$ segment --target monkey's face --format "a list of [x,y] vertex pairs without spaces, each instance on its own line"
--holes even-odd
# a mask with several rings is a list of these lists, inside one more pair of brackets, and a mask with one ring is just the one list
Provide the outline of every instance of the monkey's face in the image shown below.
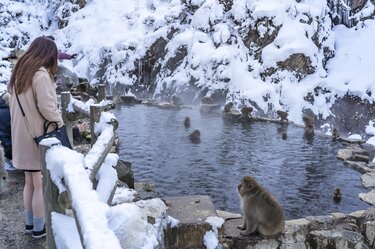
[[251,191],[255,184],[255,179],[249,176],[245,176],[242,180],[240,184],[237,187],[237,189],[240,195],[243,196],[247,193]]
[[238,192],[240,192],[240,191],[242,187],[242,181],[237,187]]

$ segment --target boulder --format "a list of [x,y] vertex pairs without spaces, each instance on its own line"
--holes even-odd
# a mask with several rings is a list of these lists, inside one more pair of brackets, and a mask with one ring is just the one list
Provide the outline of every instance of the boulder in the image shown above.
[[312,248],[321,249],[325,248],[340,249],[361,249],[364,241],[364,238],[362,234],[356,232],[341,230],[316,230],[310,232],[309,236],[310,236],[309,240]]
[[204,244],[203,238],[206,233],[211,230],[211,225],[206,221],[208,217],[217,216],[214,206],[210,197],[208,196],[188,196],[168,197],[164,199],[168,207],[167,211],[168,215],[179,221],[177,226],[168,225],[165,230],[165,248],[203,249],[206,248]]
[[119,160],[117,164],[116,169],[118,177],[119,180],[127,184],[129,187],[130,188],[134,189],[134,176],[131,167],[131,162],[123,161],[124,160]]
[[359,196],[360,199],[372,205],[375,205],[375,190],[371,190],[370,192],[366,193],[360,193]]

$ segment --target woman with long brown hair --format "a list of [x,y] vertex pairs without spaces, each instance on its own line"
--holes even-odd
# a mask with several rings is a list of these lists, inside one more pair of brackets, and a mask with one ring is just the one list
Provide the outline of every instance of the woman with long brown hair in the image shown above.
[[33,137],[43,135],[43,125],[45,120],[55,121],[60,128],[63,124],[62,118],[57,107],[57,98],[55,90],[56,86],[54,82],[53,77],[57,70],[58,51],[54,41],[46,37],[37,37],[31,44],[26,52],[18,61],[13,70],[10,81],[9,90],[11,94],[10,103],[13,165],[18,169],[23,170],[25,175],[25,183],[23,195],[26,223],[26,233],[32,233],[33,238],[40,238],[45,237],[44,201],[42,188],[41,161],[37,144],[34,142]]

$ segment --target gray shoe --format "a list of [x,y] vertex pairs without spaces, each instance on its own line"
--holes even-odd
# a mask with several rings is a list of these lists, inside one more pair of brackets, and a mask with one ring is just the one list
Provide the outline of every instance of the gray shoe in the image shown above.
[[4,169],[7,171],[17,171],[18,169],[14,167],[11,160],[7,159],[6,159],[4,163]]

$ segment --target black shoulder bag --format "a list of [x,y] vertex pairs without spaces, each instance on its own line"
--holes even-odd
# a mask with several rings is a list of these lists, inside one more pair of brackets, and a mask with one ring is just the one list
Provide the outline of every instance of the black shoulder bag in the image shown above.
[[[34,133],[33,133],[24,111],[18,97],[17,93],[15,93],[15,94],[23,116],[24,117],[27,124],[29,130],[33,138],[38,146],[42,139],[56,137],[61,143],[62,145],[71,149],[72,149],[72,147],[66,132],[66,128],[64,124],[62,127],[58,128],[57,122],[53,121],[51,122],[47,120],[44,123],[44,134],[40,136],[36,137]],[[50,125],[54,125],[56,129],[50,132],[47,132]]]

